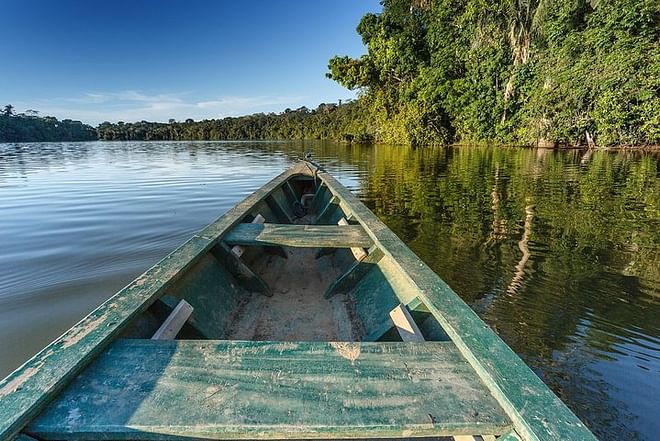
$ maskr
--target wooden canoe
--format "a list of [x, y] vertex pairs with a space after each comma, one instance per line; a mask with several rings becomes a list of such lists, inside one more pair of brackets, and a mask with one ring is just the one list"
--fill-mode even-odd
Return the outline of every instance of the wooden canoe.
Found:
[[240, 439], [324, 439], [449, 437], [458, 440], [595, 440], [594, 436], [488, 326], [381, 221], [330, 175], [305, 160], [269, 182], [128, 285], [2, 381], [0, 385], [0, 439], [74, 440]]

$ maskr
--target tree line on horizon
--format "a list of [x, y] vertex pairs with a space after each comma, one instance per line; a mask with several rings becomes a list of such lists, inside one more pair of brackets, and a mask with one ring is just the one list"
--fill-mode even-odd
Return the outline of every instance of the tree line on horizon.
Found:
[[23, 113], [16, 114], [13, 104], [6, 104], [0, 114], [0, 142], [34, 142], [49, 141], [53, 142], [64, 141], [89, 141], [98, 139], [96, 130], [92, 127], [81, 122], [68, 119], [59, 120], [51, 116], [40, 117], [37, 110], [27, 110]]
[[115, 123], [105, 122], [99, 125], [97, 129], [99, 139], [104, 140], [265, 140], [288, 139], [329, 139], [360, 143], [372, 143], [374, 130], [366, 114], [367, 110], [361, 101], [350, 101], [341, 105], [333, 103], [322, 103], [315, 109], [310, 109], [304, 106], [297, 109], [286, 109], [280, 113], [258, 113], [244, 116], [196, 121], [189, 119], [179, 122], [172, 119], [167, 123], [141, 121], [132, 123], [119, 122]]
[[623, 145], [660, 145], [660, 3], [656, 0], [442, 0], [382, 0], [383, 12], [366, 14], [356, 28], [368, 52], [359, 58], [336, 56], [330, 60], [326, 76], [359, 93], [357, 100], [344, 104], [321, 104], [315, 109], [302, 108], [276, 113], [265, 113], [217, 119], [158, 122], [103, 122], [96, 129], [75, 121], [6, 112], [0, 115], [0, 141], [40, 140], [91, 140], [93, 131], [100, 140], [157, 140], [318, 139], [421, 145], [456, 143], [497, 143], [546, 146], [577, 145], [600, 146]]
[[0, 113], [0, 142], [79, 141], [99, 140], [118, 141], [189, 140], [248, 140], [303, 139], [328, 139], [359, 143], [372, 143], [374, 130], [365, 114], [366, 110], [362, 102], [350, 100], [344, 104], [322, 103], [315, 109], [309, 109], [304, 106], [297, 109], [286, 109], [280, 113], [260, 113], [243, 116], [197, 121], [190, 119], [181, 122], [171, 118], [168, 123], [143, 121], [135, 122], [104, 122], [95, 127], [67, 119], [61, 121], [51, 116], [39, 117], [37, 111], [30, 110], [20, 114], [16, 114], [12, 105], [5, 106], [5, 111]]

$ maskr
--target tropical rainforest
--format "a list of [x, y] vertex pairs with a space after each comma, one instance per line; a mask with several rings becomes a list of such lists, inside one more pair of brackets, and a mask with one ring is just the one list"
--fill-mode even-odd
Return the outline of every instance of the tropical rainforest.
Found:
[[48, 116], [41, 118], [36, 110], [29, 110], [24, 113], [16, 114], [13, 105], [6, 105], [0, 113], [0, 142], [27, 142], [50, 141], [88, 141], [97, 139], [97, 132], [94, 128], [79, 121], [74, 121], [69, 119], [65, 119], [61, 121], [56, 118]]
[[366, 14], [356, 28], [368, 50], [361, 58], [335, 57], [330, 61], [328, 76], [346, 87], [359, 90], [376, 128], [375, 136], [378, 141], [424, 144], [491, 141], [532, 145], [547, 144], [627, 145], [660, 143], [660, 1], [649, 0], [384, 0], [382, 14]]
[[[660, 144], [660, 1], [648, 0], [382, 0], [383, 12], [366, 14], [356, 27], [368, 52], [359, 58], [336, 56], [329, 60], [327, 77], [358, 93], [358, 99], [344, 104], [320, 104], [315, 110], [305, 107], [273, 113], [199, 121], [169, 122], [101, 123], [96, 130], [99, 140], [319, 139], [423, 145], [454, 143], [493, 143], [547, 146], [579, 145], [596, 146]], [[88, 139], [94, 131], [78, 122], [4, 113], [0, 118], [0, 141]]]

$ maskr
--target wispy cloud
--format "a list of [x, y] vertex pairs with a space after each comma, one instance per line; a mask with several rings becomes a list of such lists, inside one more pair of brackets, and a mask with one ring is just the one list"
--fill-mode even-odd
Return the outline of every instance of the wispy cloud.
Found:
[[179, 120], [190, 118], [197, 120], [241, 115], [259, 112], [280, 111], [287, 107], [297, 107], [302, 106], [306, 97], [302, 96], [228, 96], [199, 100], [189, 99], [190, 92], [149, 94], [133, 90], [126, 90], [117, 92], [105, 92], [97, 91], [89, 92], [77, 97], [44, 100], [31, 103], [17, 103], [17, 108], [36, 108], [44, 115], [51, 115], [61, 118], [77, 119], [87, 123], [96, 124], [105, 121], [166, 121], [172, 118]]

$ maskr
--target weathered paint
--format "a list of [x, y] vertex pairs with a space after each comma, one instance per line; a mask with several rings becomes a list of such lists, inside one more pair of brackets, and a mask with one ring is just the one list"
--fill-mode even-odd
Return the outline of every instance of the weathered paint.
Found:
[[242, 223], [235, 226], [223, 236], [224, 242], [230, 245], [262, 246], [275, 245], [297, 247], [309, 247], [313, 248], [320, 247], [349, 248], [357, 246], [368, 247], [374, 243], [361, 225], [297, 225], [275, 224], [270, 223], [262, 224]]
[[90, 362], [112, 341], [131, 320], [145, 310], [153, 302], [210, 247], [211, 243], [208, 239], [195, 236], [156, 265], [128, 285], [52, 343], [0, 382], [0, 439], [4, 440], [12, 437], [44, 407], [54, 397]]
[[193, 265], [214, 245], [221, 240], [221, 236], [227, 229], [243, 220], [257, 204], [291, 177], [305, 173], [308, 168], [301, 164], [286, 171], [259, 189], [142, 275], [101, 305], [62, 336], [50, 344], [0, 382], [0, 441], [11, 438], [40, 411], [135, 318], [159, 298], [172, 283]]
[[340, 207], [340, 199], [336, 196], [332, 196], [323, 209], [319, 213], [316, 220], [316, 224], [336, 224], [336, 221], [334, 222], [331, 221], [332, 217], [335, 213]]
[[317, 189], [312, 200], [310, 204], [310, 210], [314, 213], [316, 213], [323, 199], [323, 197], [327, 190], [327, 187], [324, 185], [320, 185]]
[[[232, 318], [232, 313], [250, 294], [236, 279], [228, 270], [226, 266], [222, 265], [213, 254], [209, 253], [203, 257], [166, 291], [168, 293], [186, 300], [194, 307], [195, 311], [188, 321], [204, 338], [215, 339], [225, 338], [226, 329]], [[160, 300], [165, 300], [165, 295]]]
[[277, 199], [276, 200], [272, 194], [265, 199], [266, 203], [279, 222], [285, 222], [292, 223], [293, 221], [292, 217], [289, 215], [288, 211], [284, 209]]
[[318, 172], [319, 177], [336, 198], [349, 206], [354, 217], [365, 229], [378, 247], [382, 249], [391, 264], [395, 265], [400, 275], [415, 292], [408, 294], [420, 298], [443, 328], [510, 416], [518, 434], [524, 440], [597, 440], [584, 425], [525, 364], [462, 300], [458, 295], [425, 264], [385, 225], [347, 189], [326, 172]]
[[[272, 291], [265, 281], [261, 277], [256, 274], [244, 263], [232, 251], [225, 243], [219, 243], [211, 249], [211, 252], [226, 269], [229, 270], [236, 280], [243, 285], [245, 289], [255, 292], [259, 292], [265, 295], [269, 296], [273, 295]], [[247, 225], [261, 225], [255, 224], [244, 224]]]
[[511, 429], [509, 420], [452, 343], [249, 342], [233, 341], [193, 341], [119, 340], [98, 358], [46, 411], [27, 427], [27, 432], [41, 439], [167, 439], [172, 436], [220, 439], [252, 438], [269, 439], [352, 437], [356, 434], [384, 437], [484, 433], [501, 434]]
[[365, 258], [360, 261], [356, 261], [338, 278], [326, 289], [325, 297], [328, 298], [338, 294], [345, 294], [354, 289], [358, 282], [363, 279], [366, 274], [373, 269], [373, 268], [383, 256], [383, 252], [377, 248], [373, 247]]
[[[584, 426], [511, 350], [472, 311], [449, 287], [422, 262], [381, 222], [346, 189], [327, 173], [319, 172], [318, 176], [325, 189], [317, 199], [326, 205], [321, 214], [321, 223], [335, 224], [342, 215], [358, 222], [384, 256], [359, 282], [352, 293], [367, 334], [379, 331], [388, 319], [386, 309], [401, 303], [410, 303], [416, 298], [423, 304], [455, 345], [466, 366], [470, 366], [470, 382], [477, 378], [504, 410], [521, 440], [595, 440], [593, 436]], [[203, 230], [171, 255], [132, 283], [0, 383], [0, 440], [10, 438], [36, 415], [86, 366], [103, 351], [130, 322], [170, 288], [237, 224], [248, 221], [258, 212], [263, 212], [270, 223], [277, 218], [265, 199], [274, 192], [282, 191], [285, 198], [297, 197], [287, 179], [310, 173], [307, 165], [298, 165], [277, 177]], [[409, 436], [468, 433], [456, 429], [457, 419], [437, 427], [412, 425], [389, 432], [381, 425], [375, 432], [367, 422], [359, 429], [328, 431], [320, 435], [330, 438], [384, 436]], [[335, 343], [333, 348], [348, 361], [358, 364], [357, 347], [349, 343]], [[251, 435], [278, 437], [265, 426], [250, 434], [251, 427], [243, 421], [241, 426], [232, 428]], [[182, 402], [174, 397], [169, 402], [179, 410]], [[239, 346], [250, 347], [251, 342], [232, 342]], [[158, 433], [142, 434], [146, 437], [161, 437]], [[333, 387], [328, 390], [333, 393], [346, 393]], [[469, 434], [492, 432], [473, 430]], [[460, 401], [448, 410], [462, 405]], [[249, 376], [241, 380], [250, 383]], [[318, 437], [313, 432], [306, 437]], [[49, 406], [48, 413], [57, 407]], [[329, 360], [327, 353], [322, 358]]]

